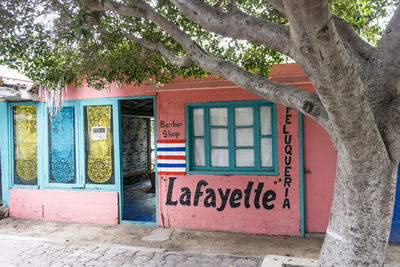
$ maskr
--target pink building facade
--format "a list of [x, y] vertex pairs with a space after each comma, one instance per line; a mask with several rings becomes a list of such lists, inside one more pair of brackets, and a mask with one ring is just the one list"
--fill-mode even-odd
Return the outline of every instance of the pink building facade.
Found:
[[[0, 107], [7, 116], [2, 122], [1, 142], [3, 203], [9, 206], [11, 216], [48, 220], [112, 224], [123, 223], [154, 225], [161, 227], [183, 228], [263, 234], [303, 236], [305, 232], [326, 232], [333, 192], [336, 160], [336, 155], [328, 135], [319, 125], [297, 111], [262, 100], [227, 81], [211, 77], [200, 79], [178, 79], [163, 86], [144, 84], [140, 86], [112, 84], [108, 90], [96, 91], [90, 88], [68, 88], [63, 112], [49, 113], [50, 107], [45, 103], [1, 103]], [[274, 66], [270, 79], [310, 90], [314, 89], [307, 77], [296, 64]]]

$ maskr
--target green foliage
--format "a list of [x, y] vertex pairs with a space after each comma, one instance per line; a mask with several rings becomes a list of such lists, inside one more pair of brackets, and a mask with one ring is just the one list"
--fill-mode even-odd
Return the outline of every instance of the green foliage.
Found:
[[357, 33], [361, 35], [369, 42], [376, 46], [383, 31], [382, 28], [389, 16], [394, 11], [394, 7], [399, 4], [399, 0], [377, 0], [373, 1], [361, 0], [335, 0], [330, 2], [331, 12], [345, 19]]
[[[95, 13], [87, 13], [84, 0], [51, 0], [47, 1], [37, 0], [26, 0], [22, 6], [20, 0], [1, 0], [0, 5], [0, 63], [22, 71], [33, 80], [41, 83], [52, 89], [58, 89], [69, 83], [80, 85], [84, 81], [96, 89], [102, 89], [109, 83], [116, 81], [138, 84], [150, 79], [156, 84], [166, 83], [178, 76], [187, 77], [201, 77], [208, 74], [194, 64], [186, 67], [178, 67], [173, 65], [158, 53], [144, 48], [137, 43], [124, 37], [128, 34], [152, 42], [161, 42], [177, 56], [184, 56], [185, 52], [179, 44], [153, 23], [145, 20], [119, 16], [111, 12]], [[205, 50], [212, 55], [225, 59], [241, 66], [252, 73], [267, 77], [271, 66], [282, 61], [284, 56], [259, 44], [240, 40], [232, 40], [207, 31], [183, 15], [166, 0], [147, 0], [148, 4], [188, 34]], [[387, 16], [398, 1], [359, 1], [339, 0], [330, 2], [332, 12], [344, 18], [359, 33], [372, 43], [376, 44], [381, 33], [380, 18]], [[263, 0], [238, 0], [234, 3], [248, 14], [282, 24], [287, 24], [287, 20]], [[225, 0], [220, 3], [220, 8], [228, 12], [231, 1]], [[218, 0], [208, 0], [214, 6]]]

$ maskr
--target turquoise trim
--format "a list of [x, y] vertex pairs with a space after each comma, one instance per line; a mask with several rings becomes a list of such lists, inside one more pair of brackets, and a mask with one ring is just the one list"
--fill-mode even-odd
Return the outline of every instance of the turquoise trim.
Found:
[[[254, 122], [253, 121], [254, 136], [254, 154], [255, 166], [261, 166], [261, 146], [260, 148], [261, 143], [261, 139], [260, 120], [260, 108], [261, 107], [257, 106], [253, 108], [253, 118]], [[272, 107], [271, 109], [271, 117], [272, 115]], [[255, 122], [259, 122], [258, 123], [254, 123]]]
[[[204, 131], [203, 136], [204, 140], [204, 144], [205, 150], [204, 148], [205, 156], [205, 168], [209, 169], [211, 167], [210, 164], [210, 136], [210, 129], [209, 125], [210, 125], [209, 111], [209, 107], [207, 107], [203, 109]], [[193, 147], [189, 147], [190, 151], [192, 151], [192, 157], [189, 159], [185, 159], [191, 161], [192, 161], [192, 168], [186, 171], [190, 174], [190, 170], [193, 170], [195, 166], [194, 163], [194, 149], [190, 149]], [[191, 132], [191, 135], [186, 137], [188, 139], [192, 139], [194, 138], [190, 138], [193, 136]], [[190, 112], [190, 120], [192, 117], [192, 112]]]
[[[119, 190], [121, 177], [117, 177], [120, 175], [120, 164], [119, 153], [120, 155], [119, 146], [119, 127], [116, 126], [119, 125], [118, 110], [118, 100], [114, 99], [99, 99], [95, 100], [91, 99], [89, 100], [80, 100], [81, 104], [81, 112], [80, 116], [81, 128], [81, 134], [79, 142], [81, 147], [81, 154], [82, 158], [80, 159], [81, 163], [82, 179], [86, 189], [112, 191], [118, 192]], [[87, 106], [103, 106], [108, 105], [112, 106], [112, 120], [113, 136], [113, 152], [114, 184], [94, 184], [86, 183], [86, 153], [85, 149], [84, 114], [84, 108]]]
[[[124, 205], [123, 194], [123, 180], [122, 167], [119, 176], [120, 174], [120, 184], [118, 193], [119, 201], [119, 223], [122, 224], [123, 220], [123, 209]], [[121, 136], [119, 139], [120, 148], [119, 153], [119, 157], [122, 162], [122, 147], [121, 142], [122, 144]], [[121, 108], [120, 101], [118, 101], [118, 118], [121, 118]], [[122, 131], [121, 128], [121, 120], [119, 120], [118, 127], [120, 132]]]
[[300, 112], [298, 112], [298, 116], [299, 124], [298, 128], [299, 134], [299, 158], [300, 186], [300, 233], [301, 237], [305, 237], [305, 211], [304, 180], [304, 160], [303, 147], [304, 143], [303, 138], [303, 114]]
[[118, 100], [114, 100], [113, 107], [113, 135], [114, 143], [113, 141], [114, 149], [114, 162], [115, 178], [114, 176], [115, 181], [115, 185], [116, 191], [118, 191], [121, 185], [122, 181], [122, 163], [120, 154], [121, 155], [122, 155], [121, 150], [122, 150], [120, 140], [120, 129], [119, 124], [120, 126], [119, 102]]
[[[7, 119], [0, 122], [1, 128], [1, 140], [9, 141], [1, 143], [1, 149], [2, 156], [1, 160], [2, 168], [3, 201], [7, 204], [8, 198], [8, 188], [39, 189], [37, 188], [54, 189], [83, 190], [93, 191], [95, 190], [121, 192], [121, 164], [119, 156], [121, 154], [120, 135], [120, 128], [115, 125], [120, 125], [119, 118], [120, 113], [119, 108], [119, 100], [140, 99], [153, 99], [155, 128], [157, 128], [156, 117], [156, 96], [140, 96], [138, 97], [126, 97], [104, 98], [64, 101], [63, 106], [75, 106], [76, 158], [77, 180], [75, 184], [49, 183], [48, 176], [49, 169], [48, 165], [49, 161], [48, 149], [49, 147], [47, 103], [41, 102], [35, 102], [13, 103], [1, 102], [0, 111], [3, 111]], [[113, 113], [113, 126], [114, 166], [115, 184], [111, 185], [91, 184], [85, 184], [85, 157], [84, 106], [96, 106], [100, 105], [111, 105]], [[37, 107], [37, 122], [38, 132], [42, 133], [37, 141], [38, 147], [38, 185], [13, 185], [13, 138], [13, 117], [12, 110], [14, 106], [23, 106], [25, 105], [33, 105]]]
[[252, 104], [261, 104], [274, 105], [273, 103], [265, 100], [245, 100], [241, 101], [231, 101], [213, 102], [209, 102], [189, 103], [185, 104], [188, 105], [191, 107], [215, 107], [230, 106], [239, 107], [248, 106]]
[[76, 139], [78, 144], [77, 157], [77, 169], [79, 169], [79, 174], [77, 178], [78, 183], [81, 187], [81, 189], [86, 189], [85, 186], [85, 145], [84, 147], [85, 142], [84, 137], [85, 139], [84, 128], [84, 122], [83, 118], [84, 118], [83, 106], [81, 101], [76, 101], [77, 103], [78, 108], [77, 113], [77, 129], [78, 133]]
[[[40, 133], [42, 128], [44, 124], [43, 119], [43, 108], [44, 104], [40, 102], [25, 102], [23, 103], [12, 103], [8, 104], [7, 120], [8, 122], [8, 141], [9, 147], [8, 151], [9, 163], [9, 175], [8, 179], [9, 183], [9, 188], [32, 189], [39, 189], [41, 186], [43, 189], [43, 175], [44, 177], [43, 168], [43, 159], [42, 155], [43, 147], [43, 137]], [[28, 185], [14, 184], [14, 148], [13, 119], [13, 108], [19, 106], [36, 106], [36, 116], [37, 138], [37, 177], [35, 185]]]
[[[189, 146], [192, 147], [194, 146], [194, 138], [187, 138], [193, 134], [190, 134], [190, 130], [193, 129], [192, 122], [192, 120], [189, 120], [189, 108], [186, 104], [185, 107], [185, 116], [186, 120], [185, 135], [185, 153], [187, 157], [192, 158], [193, 158], [192, 154], [188, 154], [192, 151], [189, 151]], [[189, 160], [186, 160], [186, 170], [188, 170], [192, 169], [192, 167]]]
[[44, 177], [44, 189], [73, 189], [75, 190], [84, 188], [84, 184], [81, 178], [80, 157], [80, 145], [79, 138], [82, 134], [79, 126], [79, 121], [83, 118], [79, 116], [80, 112], [80, 106], [78, 101], [63, 101], [63, 107], [74, 107], [74, 115], [75, 137], [75, 161], [76, 179], [75, 183], [58, 183], [54, 182], [50, 183], [49, 179], [50, 175], [50, 170], [49, 166], [50, 162], [49, 153], [50, 149], [49, 144], [49, 117], [50, 115], [48, 111], [49, 108], [46, 102], [44, 109], [44, 132], [48, 134], [43, 135], [43, 146], [48, 153], [43, 153]]
[[228, 108], [228, 138], [229, 164], [229, 168], [231, 169], [235, 169], [236, 163], [236, 149], [235, 151], [236, 146], [235, 141], [236, 135], [234, 123], [235, 121], [234, 111], [234, 107], [230, 107], [232, 108]]
[[[186, 164], [188, 174], [235, 174], [242, 175], [246, 174], [259, 175], [279, 175], [278, 162], [277, 146], [276, 105], [264, 100], [248, 100], [246, 101], [216, 102], [206, 103], [189, 103], [185, 105], [186, 121], [186, 153], [188, 156]], [[252, 126], [235, 126], [234, 123], [235, 120], [234, 109], [238, 107], [249, 107], [253, 108], [254, 121]], [[261, 167], [261, 152], [260, 148], [261, 138], [271, 138], [273, 147], [273, 167]], [[260, 106], [271, 106], [271, 111], [272, 135], [261, 136], [260, 131]], [[210, 153], [211, 149], [218, 149], [229, 149], [229, 167], [211, 167]], [[210, 128], [215, 128], [228, 129], [228, 147], [212, 147], [210, 144]], [[227, 108], [228, 114], [228, 126], [210, 126], [210, 108], [214, 107], [223, 108]], [[254, 149], [254, 159], [255, 167], [236, 167], [236, 150], [243, 149]], [[235, 129], [247, 129], [253, 129], [254, 145], [247, 147], [240, 147], [235, 145]], [[193, 109], [203, 109], [204, 127], [204, 136], [194, 136], [193, 131]], [[204, 139], [205, 162], [205, 166], [194, 166], [194, 139]]]
[[12, 184], [12, 189], [31, 189], [35, 190], [39, 189], [39, 185], [24, 185], [14, 184], [13, 186]]
[[14, 150], [12, 144], [13, 146], [13, 140], [12, 142], [13, 137], [12, 132], [13, 124], [12, 126], [13, 116], [12, 109], [8, 103], [7, 108], [7, 133], [8, 138], [7, 142], [8, 148], [8, 156], [7, 154], [8, 160], [8, 174], [7, 178], [8, 182], [8, 187], [10, 190], [13, 186], [13, 169], [14, 165], [13, 158]]
[[[0, 125], [1, 151], [2, 192], [4, 205], [8, 205], [9, 193], [9, 188], [38, 189], [42, 188], [55, 190], [90, 191], [106, 191], [119, 193], [119, 206], [120, 222], [123, 223], [122, 216], [123, 203], [122, 196], [122, 175], [121, 160], [122, 150], [120, 142], [120, 100], [139, 99], [153, 99], [154, 116], [155, 146], [157, 143], [157, 129], [156, 96], [139, 96], [137, 97], [127, 97], [105, 98], [64, 101], [63, 106], [75, 106], [75, 130], [76, 134], [75, 138], [76, 144], [76, 183], [72, 184], [52, 183], [49, 182], [49, 159], [48, 120], [47, 103], [37, 102], [11, 103], [0, 102], [0, 112], [7, 114], [6, 119], [0, 121]], [[111, 185], [91, 184], [85, 184], [85, 159], [84, 106], [111, 105], [113, 113], [113, 127], [114, 165], [113, 163], [115, 183]], [[38, 138], [37, 142], [38, 150], [38, 185], [14, 185], [13, 182], [13, 117], [12, 110], [14, 106], [22, 106], [25, 105], [33, 105], [37, 106], [37, 118]], [[159, 210], [158, 201], [158, 185], [157, 162], [156, 160], [156, 222], [129, 222], [130, 224], [141, 225], [158, 225], [158, 214]], [[157, 150], [155, 150], [155, 157], [157, 157]]]
[[1, 151], [0, 149], [1, 157], [1, 186], [0, 190], [2, 190], [2, 199], [3, 205], [8, 206], [9, 202], [9, 187], [10, 189], [9, 177], [11, 176], [10, 171], [10, 160], [9, 153], [10, 155], [9, 138], [9, 130], [8, 132], [9, 124], [7, 119], [8, 117], [9, 111], [7, 102], [0, 102], [0, 114], [3, 114], [2, 118], [0, 121], [0, 139]]
[[272, 175], [279, 175], [279, 170], [278, 153], [277, 134], [277, 115], [276, 104], [273, 104], [272, 107], [272, 121], [271, 119], [272, 125], [272, 132], [273, 150], [273, 166], [276, 166], [275, 174]]
[[[118, 157], [120, 148], [119, 141], [119, 128], [114, 125], [119, 121], [117, 109], [117, 99], [98, 99], [96, 100], [87, 100], [65, 101], [62, 106], [75, 106], [75, 130], [76, 134], [75, 138], [76, 160], [76, 183], [72, 184], [52, 183], [49, 182], [49, 152], [48, 129], [48, 107], [47, 103], [31, 103], [13, 103], [8, 105], [8, 138], [9, 143], [8, 148], [8, 153], [9, 159], [7, 163], [9, 175], [9, 187], [15, 188], [34, 189], [43, 188], [50, 189], [86, 190], [91, 191], [109, 191], [118, 192], [119, 185], [120, 161]], [[110, 185], [92, 184], [85, 184], [85, 151], [84, 114], [83, 110], [85, 106], [96, 106], [98, 105], [111, 105], [113, 113], [113, 124], [114, 168], [115, 183]], [[38, 150], [38, 185], [18, 185], [14, 184], [13, 157], [13, 117], [12, 110], [14, 106], [33, 105], [37, 106]]]
[[207, 175], [242, 175], [269, 176], [277, 176], [279, 175], [279, 171], [270, 172], [262, 171], [230, 171], [222, 170], [224, 171], [212, 170], [208, 171], [206, 170], [202, 171], [200, 170], [196, 170], [194, 171], [188, 171], [187, 174], [194, 175], [198, 174]]
[[158, 223], [150, 222], [134, 221], [124, 220], [120, 220], [120, 224], [132, 225], [141, 226], [153, 226], [158, 227]]
[[47, 151], [44, 146], [44, 140], [46, 136], [47, 138], [47, 134], [43, 134], [40, 129], [44, 129], [45, 121], [44, 116], [46, 113], [46, 104], [42, 102], [41, 102], [37, 104], [38, 108], [38, 115], [37, 119], [38, 123], [37, 125], [38, 139], [38, 148], [37, 152], [38, 162], [38, 183], [39, 189], [44, 187], [44, 177], [45, 173], [44, 172], [45, 166], [44, 159], [43, 155], [47, 153]]
[[157, 104], [156, 97], [154, 96], [151, 98], [153, 99], [154, 125], [154, 132], [155, 158], [155, 176], [156, 196], [156, 225], [154, 226], [158, 227], [159, 223], [159, 200], [158, 181], [158, 170], [157, 151], [157, 126]]

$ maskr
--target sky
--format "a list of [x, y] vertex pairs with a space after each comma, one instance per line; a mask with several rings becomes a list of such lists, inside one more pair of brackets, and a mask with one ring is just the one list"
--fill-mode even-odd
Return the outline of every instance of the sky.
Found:
[[29, 81], [29, 78], [19, 73], [15, 70], [12, 70], [6, 67], [7, 66], [0, 65], [0, 79], [1, 77], [6, 78], [12, 78], [24, 80]]

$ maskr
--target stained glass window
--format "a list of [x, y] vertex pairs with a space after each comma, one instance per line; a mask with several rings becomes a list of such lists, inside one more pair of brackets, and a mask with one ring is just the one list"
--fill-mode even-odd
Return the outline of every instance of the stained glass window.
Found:
[[105, 105], [103, 106], [85, 106], [85, 136], [86, 158], [86, 183], [95, 184], [114, 184], [115, 180], [114, 178], [113, 161], [113, 138], [112, 133], [113, 129], [112, 114], [112, 105]]
[[13, 109], [13, 126], [14, 162], [14, 184], [25, 185], [37, 185], [37, 167], [38, 162], [37, 157], [37, 110], [36, 106], [15, 106]]
[[74, 117], [75, 111], [73, 106], [67, 106], [57, 112], [56, 110], [49, 118], [49, 183], [76, 183], [76, 169], [75, 164], [76, 160], [75, 143], [75, 136]]

